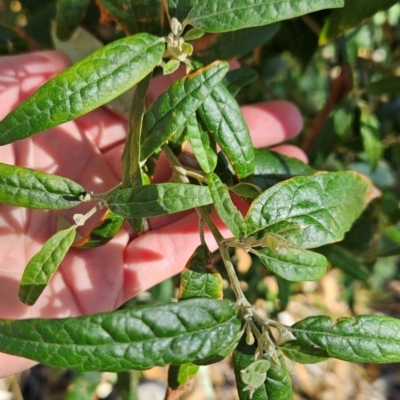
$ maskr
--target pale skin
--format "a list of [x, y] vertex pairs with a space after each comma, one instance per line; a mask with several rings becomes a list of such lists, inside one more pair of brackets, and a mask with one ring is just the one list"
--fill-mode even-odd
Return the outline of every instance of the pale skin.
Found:
[[[199, 242], [198, 217], [194, 212], [173, 215], [150, 220], [151, 231], [137, 238], [127, 225], [107, 246], [90, 250], [71, 250], [37, 303], [31, 307], [23, 305], [18, 299], [18, 285], [25, 265], [55, 231], [59, 213], [71, 220], [74, 213], [87, 211], [92, 205], [84, 204], [77, 209], [60, 212], [51, 212], [0, 205], [0, 318], [18, 319], [39, 317], [44, 318], [67, 317], [113, 310], [132, 297], [165, 279], [180, 272]], [[120, 162], [126, 129], [126, 122], [103, 108], [64, 125], [0, 148], [0, 162], [28, 167], [67, 177], [78, 182], [86, 189], [98, 193], [108, 191], [120, 181]], [[15, 106], [30, 95], [41, 85], [69, 65], [68, 59], [58, 52], [42, 52], [18, 56], [0, 58], [0, 119], [4, 118]], [[302, 119], [300, 113], [292, 104], [282, 101], [245, 106], [242, 110], [256, 147], [274, 146], [298, 134], [302, 128]], [[34, 365], [33, 361], [0, 353], [0, 378], [22, 371]], [[175, 77], [155, 77], [148, 96], [153, 100]], [[306, 161], [306, 157], [300, 149], [289, 145], [280, 145], [274, 150]], [[156, 172], [155, 181], [168, 180], [168, 169], [163, 167]], [[224, 237], [230, 237], [228, 230], [217, 222]], [[83, 228], [87, 230], [96, 222], [96, 216]], [[239, 206], [245, 211], [244, 203]]]

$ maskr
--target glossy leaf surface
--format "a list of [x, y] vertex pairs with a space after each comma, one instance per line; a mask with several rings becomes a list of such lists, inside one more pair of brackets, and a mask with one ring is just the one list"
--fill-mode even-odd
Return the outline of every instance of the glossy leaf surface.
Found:
[[113, 99], [143, 79], [160, 62], [165, 47], [163, 39], [144, 33], [142, 33], [115, 41], [94, 53], [62, 72], [42, 86], [30, 97], [4, 118], [0, 125], [0, 145], [4, 145], [30, 136], [36, 133], [56, 126], [81, 116]]
[[77, 183], [69, 179], [49, 174], [32, 169], [0, 163], [0, 202], [12, 205], [37, 209], [65, 209], [73, 207], [80, 203], [79, 196], [85, 194], [85, 190]]
[[120, 231], [125, 219], [115, 214], [109, 210], [106, 210], [101, 219], [97, 225], [87, 236], [83, 237], [78, 241], [74, 243], [73, 247], [78, 248], [84, 249], [98, 247], [104, 245], [114, 238], [116, 234]]
[[222, 297], [223, 294], [222, 289], [223, 284], [221, 275], [214, 269], [212, 262], [212, 255], [209, 250], [205, 245], [199, 245], [190, 258], [181, 274], [181, 279], [178, 297], [180, 299], [184, 299], [194, 297], [206, 297], [218, 299]]
[[221, 148], [231, 163], [239, 178], [244, 178], [254, 173], [254, 151], [249, 131], [238, 104], [234, 98], [222, 83], [214, 89], [209, 97], [204, 101], [203, 105], [199, 108], [198, 112], [203, 123], [209, 133]]
[[284, 400], [293, 400], [293, 395], [292, 382], [284, 359], [278, 351], [277, 354], [280, 364], [279, 366], [271, 362], [271, 367], [268, 371], [267, 378], [265, 385], [268, 397], [271, 400], [275, 399]]
[[212, 40], [209, 40], [206, 48], [196, 51], [196, 59], [197, 59], [204, 63], [208, 63], [216, 59], [228, 60], [244, 56], [250, 53], [255, 49], [272, 38], [275, 33], [279, 30], [280, 24], [274, 24], [260, 27], [253, 27], [231, 32], [226, 32], [215, 36]]
[[371, 198], [372, 188], [371, 182], [363, 176], [354, 172], [338, 172], [332, 173], [320, 172], [313, 175], [303, 177], [299, 176], [277, 184], [264, 192], [253, 202], [246, 217], [246, 221], [249, 233], [256, 232], [260, 235], [264, 232], [275, 232], [303, 248], [313, 248], [343, 239], [345, 232], [349, 230], [352, 224], [359, 216]]
[[149, 108], [144, 117], [143, 125], [140, 160], [145, 160], [156, 151], [168, 140], [181, 129], [183, 128], [187, 121], [195, 112], [199, 108], [215, 87], [223, 78], [227, 72], [229, 67], [226, 62], [216, 61], [208, 66], [197, 70], [173, 83], [166, 91], [161, 94]]
[[399, 336], [400, 328], [400, 320], [394, 318], [383, 316], [364, 315], [353, 318], [341, 318], [335, 324], [329, 316], [318, 316], [310, 317], [296, 323], [289, 329], [301, 346], [313, 346], [323, 350], [330, 356], [347, 361], [365, 363], [392, 363], [400, 361], [400, 340]]
[[298, 341], [294, 340], [290, 340], [280, 344], [279, 348], [286, 357], [295, 362], [303, 364], [312, 364], [321, 362], [326, 360], [330, 357], [327, 352], [319, 348], [308, 346], [302, 346]]
[[240, 321], [237, 316], [239, 310], [232, 302], [212, 299], [191, 299], [180, 302], [153, 306], [136, 307], [110, 313], [73, 318], [61, 319], [0, 320], [0, 351], [36, 360], [47, 365], [74, 369], [80, 371], [96, 370], [117, 372], [130, 369], [141, 370], [172, 363], [177, 364], [205, 359], [217, 353], [226, 343], [236, 339], [240, 333]]
[[196, 2], [185, 22], [207, 32], [222, 32], [231, 31], [248, 27], [267, 25], [278, 21], [296, 17], [323, 9], [330, 8], [341, 7], [345, 4], [343, 0], [282, 0], [277, 2], [268, 0], [231, 0], [228, 2], [217, 2], [213, 0], [204, 0]]
[[57, 37], [61, 40], [68, 40], [72, 35], [76, 29], [83, 18], [89, 5], [90, 0], [57, 0], [56, 28]]
[[265, 385], [262, 385], [255, 389], [252, 397], [251, 398], [248, 390], [243, 390], [246, 388], [246, 384], [242, 381], [240, 372], [246, 368], [254, 362], [254, 355], [256, 351], [256, 347], [253, 345], [247, 345], [245, 336], [243, 336], [233, 354], [233, 358], [232, 358], [236, 380], [239, 398], [241, 400], [268, 400], [268, 397]]
[[219, 216], [235, 237], [240, 238], [246, 234], [246, 225], [242, 215], [233, 203], [228, 189], [221, 181], [219, 177], [214, 173], [207, 174], [207, 181], [212, 198], [214, 206]]
[[326, 44], [330, 40], [335, 38], [347, 31], [349, 29], [355, 27], [360, 24], [365, 20], [371, 17], [379, 11], [387, 9], [398, 2], [397, 0], [382, 0], [376, 1], [354, 0], [346, 0], [343, 8], [334, 10], [326, 21], [319, 38], [320, 45]]
[[188, 120], [186, 127], [186, 133], [193, 152], [200, 166], [204, 172], [208, 173], [214, 171], [217, 163], [217, 153], [212, 147], [211, 141], [209, 136], [207, 132], [205, 132], [199, 124], [195, 115], [192, 115]]
[[40, 251], [32, 257], [25, 268], [20, 284], [19, 291], [19, 297], [20, 301], [28, 305], [33, 305], [37, 300], [49, 282], [51, 278], [58, 268], [72, 244], [75, 237], [75, 225], [70, 228], [58, 232], [54, 235], [45, 243]]
[[270, 270], [275, 274], [289, 281], [311, 281], [319, 279], [326, 274], [328, 265], [326, 258], [320, 254], [302, 249], [286, 247], [283, 254], [268, 248], [257, 250], [255, 254], [259, 257], [261, 262]]
[[255, 168], [253, 176], [249, 177], [248, 181], [260, 187], [264, 190], [272, 186], [281, 181], [289, 179], [295, 176], [306, 176], [314, 174], [315, 170], [298, 159], [286, 156], [282, 154], [264, 149], [255, 149]]
[[207, 205], [212, 203], [212, 199], [208, 187], [186, 184], [167, 183], [165, 184], [153, 184], [120, 190], [112, 194], [107, 200], [108, 207], [116, 214], [126, 218], [142, 218], [151, 217], [179, 212], [193, 208]]

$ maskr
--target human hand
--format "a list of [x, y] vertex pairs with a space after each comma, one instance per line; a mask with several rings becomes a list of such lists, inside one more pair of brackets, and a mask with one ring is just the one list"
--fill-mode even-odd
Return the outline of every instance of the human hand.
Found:
[[[136, 294], [181, 271], [186, 262], [199, 242], [197, 214], [193, 213], [177, 214], [150, 220], [151, 231], [137, 238], [127, 226], [107, 245], [93, 250], [71, 249], [50, 283], [34, 306], [29, 307], [18, 301], [18, 287], [24, 268], [31, 257], [40, 250], [43, 244], [56, 230], [57, 218], [60, 214], [70, 219], [78, 210], [56, 211], [29, 210], [0, 204], [0, 318], [18, 319], [39, 317], [46, 318], [74, 316], [112, 310]], [[76, 120], [26, 139], [0, 148], [0, 162], [28, 167], [70, 178], [94, 193], [106, 192], [120, 181], [120, 162], [126, 129], [126, 123], [102, 107]], [[0, 119], [4, 118], [17, 104], [30, 95], [43, 83], [69, 65], [68, 60], [62, 54], [55, 52], [43, 52], [17, 56], [0, 58]], [[278, 101], [243, 107], [243, 113], [249, 127], [256, 147], [273, 146], [298, 134], [302, 127], [302, 119], [297, 109], [287, 102]], [[0, 377], [10, 375], [32, 366], [33, 361], [0, 353]], [[173, 77], [156, 77], [152, 83], [149, 95], [154, 99]], [[305, 156], [299, 148], [281, 144], [276, 151], [305, 160]], [[157, 180], [163, 180], [165, 168], [160, 168], [157, 174]], [[223, 233], [228, 233], [220, 224]]]

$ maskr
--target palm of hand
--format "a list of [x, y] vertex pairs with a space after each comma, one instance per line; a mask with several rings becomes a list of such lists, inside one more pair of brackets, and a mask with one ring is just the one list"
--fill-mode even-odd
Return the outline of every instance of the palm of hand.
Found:
[[[91, 204], [82, 204], [79, 209], [60, 211], [29, 210], [0, 204], [0, 318], [58, 317], [71, 316], [112, 310], [134, 295], [180, 271], [198, 243], [198, 220], [195, 214], [160, 218], [152, 223], [152, 231], [133, 240], [133, 233], [126, 226], [108, 245], [92, 250], [71, 250], [35, 306], [27, 307], [18, 301], [18, 286], [24, 267], [32, 256], [39, 251], [43, 244], [56, 230], [58, 215], [66, 216], [70, 221], [73, 214], [91, 208]], [[24, 166], [67, 177], [81, 184], [85, 189], [99, 193], [108, 191], [119, 182], [122, 144], [125, 134], [125, 123], [105, 110], [99, 109], [81, 118], [27, 139], [0, 148], [0, 162]], [[47, 52], [14, 57], [6, 57], [0, 60], [2, 74], [0, 78], [0, 119], [53, 75], [66, 67], [68, 62], [58, 53]], [[276, 135], [264, 139], [257, 133], [256, 141], [258, 145], [271, 145], [298, 133], [301, 126], [301, 118], [293, 106], [286, 103], [276, 107], [275, 123], [270, 115], [264, 117], [263, 130], [267, 119]], [[14, 357], [0, 354], [0, 376], [10, 374], [30, 366], [32, 362]], [[297, 114], [297, 122], [287, 125], [281, 121], [291, 112]], [[247, 118], [255, 121], [252, 114], [262, 111], [248, 108]], [[95, 224], [95, 219], [85, 226], [86, 232]], [[286, 153], [300, 156], [293, 148]]]

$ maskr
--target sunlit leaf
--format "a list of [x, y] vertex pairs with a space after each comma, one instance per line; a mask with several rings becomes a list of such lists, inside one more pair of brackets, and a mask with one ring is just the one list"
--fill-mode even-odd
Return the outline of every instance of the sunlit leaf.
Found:
[[12, 205], [36, 209], [65, 209], [73, 207], [80, 203], [79, 197], [85, 194], [85, 190], [77, 183], [69, 179], [27, 168], [0, 163], [0, 202]]
[[208, 187], [186, 184], [167, 183], [165, 184], [153, 184], [135, 187], [136, 188], [122, 189], [115, 192], [107, 199], [107, 206], [116, 214], [126, 218], [143, 218], [169, 214], [207, 205], [212, 203], [212, 199]]
[[208, 173], [214, 171], [217, 163], [217, 154], [215, 150], [212, 145], [210, 137], [206, 131], [204, 131], [197, 120], [196, 115], [192, 115], [188, 120], [186, 127], [186, 134], [198, 163], [204, 172]]
[[81, 116], [113, 99], [143, 79], [161, 60], [165, 48], [164, 39], [143, 33], [132, 36], [115, 41], [90, 55], [64, 71], [43, 85], [30, 97], [18, 106], [0, 122], [0, 145], [4, 145], [30, 136], [36, 133], [56, 126]]
[[223, 284], [221, 276], [214, 268], [212, 262], [212, 255], [209, 250], [205, 245], [199, 245], [190, 258], [181, 274], [181, 279], [178, 297], [179, 299], [183, 299], [193, 297], [199, 297], [222, 298], [222, 286]]
[[341, 240], [361, 213], [373, 196], [373, 187], [368, 179], [361, 175], [353, 172], [338, 172], [332, 173], [320, 172], [310, 176], [299, 176], [279, 183], [262, 193], [252, 204], [246, 218], [248, 233], [257, 232], [259, 237], [268, 232], [279, 234], [298, 246], [304, 248], [313, 248]]
[[217, 2], [213, 0], [197, 1], [184, 22], [207, 32], [222, 32], [231, 31], [248, 27], [267, 25], [279, 21], [292, 18], [327, 8], [343, 7], [345, 1], [341, 0], [282, 0], [278, 2], [272, 2], [268, 0], [231, 0], [228, 8], [226, 2]]
[[20, 284], [19, 291], [19, 299], [24, 303], [28, 305], [33, 305], [37, 300], [58, 268], [72, 244], [75, 237], [75, 225], [65, 230], [58, 232], [54, 235], [45, 243], [40, 251], [32, 257], [25, 268]]
[[394, 363], [400, 361], [400, 340], [399, 336], [400, 326], [400, 320], [393, 318], [384, 316], [363, 315], [352, 318], [340, 318], [335, 324], [329, 316], [315, 316], [307, 318], [294, 324], [289, 329], [301, 346], [315, 347], [324, 351], [331, 357], [347, 361], [363, 363]]
[[212, 198], [214, 206], [219, 216], [235, 237], [240, 238], [246, 234], [246, 225], [243, 216], [233, 203], [228, 189], [221, 181], [219, 177], [215, 173], [207, 174], [207, 181]]
[[187, 121], [201, 105], [218, 83], [220, 82], [227, 72], [229, 67], [225, 62], [216, 61], [208, 66], [200, 69], [180, 79], [172, 84], [165, 92], [161, 94], [149, 108], [144, 117], [143, 124], [140, 160], [145, 160], [156, 151], [168, 140], [181, 129], [184, 127]]
[[215, 354], [228, 343], [239, 340], [241, 325], [238, 315], [239, 308], [230, 301], [198, 298], [167, 304], [127, 308], [116, 312], [86, 316], [76, 318], [52, 319], [0, 320], [0, 351], [35, 360], [44, 364], [56, 367], [72, 368], [78, 371], [110, 371], [117, 372], [130, 369], [141, 370], [168, 364], [180, 364], [208, 358]]

